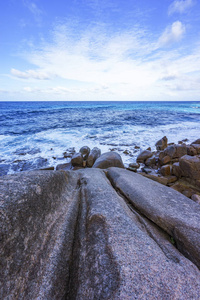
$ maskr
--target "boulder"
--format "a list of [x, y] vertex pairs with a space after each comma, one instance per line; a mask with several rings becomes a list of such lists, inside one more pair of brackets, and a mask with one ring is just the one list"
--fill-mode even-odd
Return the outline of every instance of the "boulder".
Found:
[[164, 150], [167, 146], [167, 144], [168, 140], [166, 136], [163, 137], [163, 138], [158, 141], [157, 141], [155, 145], [157, 150]]
[[188, 155], [192, 156], [197, 155], [197, 151], [193, 146], [189, 145], [185, 146], [187, 147], [187, 155]]
[[138, 155], [137, 160], [138, 163], [144, 163], [146, 159], [147, 159], [153, 156], [153, 153], [149, 150], [145, 150], [143, 151]]
[[83, 166], [83, 158], [81, 153], [75, 153], [72, 157], [71, 162], [72, 166], [76, 166], [81, 167]]
[[91, 150], [89, 155], [87, 159], [87, 167], [92, 167], [97, 158], [99, 158], [101, 154], [101, 150], [98, 148], [96, 147]]
[[124, 168], [124, 166], [121, 157], [118, 153], [114, 152], [107, 152], [103, 154], [94, 162], [93, 168], [107, 169], [107, 168], [111, 167], [115, 167]]
[[175, 145], [171, 145], [167, 147], [164, 151], [165, 156], [168, 156], [172, 158], [175, 157], [176, 149]]
[[197, 154], [200, 154], [200, 144], [192, 144], [192, 147], [196, 150]]
[[168, 156], [164, 156], [161, 160], [161, 165], [164, 165], [169, 163], [170, 161], [171, 163], [171, 157], [167, 155]]
[[175, 145], [168, 146], [164, 151], [165, 155], [170, 157], [173, 158], [179, 158], [187, 154], [187, 146], [184, 144], [173, 144]]
[[138, 169], [140, 168], [140, 164], [138, 163], [131, 163], [130, 162], [129, 167], [133, 168]]
[[84, 160], [87, 160], [88, 157], [90, 152], [90, 148], [88, 146], [84, 146], [78, 151], [81, 153]]
[[199, 180], [200, 178], [200, 157], [198, 156], [192, 156], [186, 155], [182, 157], [181, 157], [179, 161], [181, 171], [184, 177], [189, 177], [192, 179]]
[[179, 178], [183, 175], [181, 170], [180, 167], [179, 162], [175, 162], [172, 166], [172, 174]]
[[148, 166], [152, 166], [156, 164], [156, 159], [155, 155], [154, 155], [150, 157], [145, 160], [145, 165]]
[[200, 268], [200, 206], [183, 195], [170, 188], [148, 179], [135, 173], [115, 168], [108, 169], [107, 177], [111, 180], [113, 186], [138, 210], [144, 215], [156, 224], [171, 236], [172, 236], [179, 250], [180, 251]]
[[198, 139], [193, 142], [191, 143], [194, 144], [200, 144], [200, 139]]
[[[0, 201], [1, 205], [0, 224], [1, 246], [0, 252], [1, 270], [1, 284], [0, 289], [1, 299], [115, 299], [200, 299], [200, 272], [193, 262], [186, 258], [175, 246], [175, 241], [179, 247], [177, 232], [182, 235], [182, 240], [190, 233], [183, 246], [188, 249], [188, 253], [194, 252], [198, 249], [199, 241], [199, 204], [187, 199], [191, 202], [188, 206], [184, 196], [172, 190], [168, 193], [165, 187], [147, 179], [128, 171], [124, 173], [124, 169], [112, 168], [108, 170], [109, 176], [115, 174], [115, 178], [109, 181], [104, 171], [99, 169], [91, 168], [75, 171], [46, 171], [23, 173], [0, 177]], [[116, 175], [123, 186], [123, 195], [118, 193], [122, 190], [112, 186], [116, 180]], [[126, 201], [134, 195], [135, 201], [140, 203], [141, 210]], [[124, 180], [131, 183], [126, 191]], [[178, 206], [179, 202], [184, 204], [182, 209]], [[188, 226], [184, 227], [186, 218]], [[150, 217], [145, 217], [146, 211]], [[194, 254], [193, 261], [197, 258]]]
[[160, 171], [161, 175], [166, 176], [170, 176], [171, 174], [171, 166], [169, 165], [165, 165], [161, 167]]

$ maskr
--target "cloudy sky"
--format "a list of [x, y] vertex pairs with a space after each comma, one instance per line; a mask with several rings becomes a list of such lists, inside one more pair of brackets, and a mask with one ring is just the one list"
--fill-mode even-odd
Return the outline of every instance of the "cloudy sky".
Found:
[[0, 101], [39, 100], [200, 100], [200, 0], [194, 0], [55, 0], [7, 0], [0, 3]]

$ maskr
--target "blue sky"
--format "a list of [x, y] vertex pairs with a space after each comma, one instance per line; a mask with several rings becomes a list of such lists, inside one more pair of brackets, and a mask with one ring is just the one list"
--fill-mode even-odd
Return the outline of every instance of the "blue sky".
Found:
[[0, 101], [41, 100], [193, 100], [200, 100], [200, 1], [196, 0], [111, 0], [58, 0], [54, 1], [44, 0], [7, 0], [0, 3]]

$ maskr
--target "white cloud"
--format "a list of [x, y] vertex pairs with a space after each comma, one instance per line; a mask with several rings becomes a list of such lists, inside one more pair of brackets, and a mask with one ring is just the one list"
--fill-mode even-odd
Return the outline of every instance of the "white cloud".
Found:
[[169, 45], [175, 42], [177, 42], [181, 40], [182, 39], [185, 32], [185, 26], [179, 21], [177, 21], [172, 24], [172, 25], [167, 27], [159, 39], [158, 43], [158, 47], [168, 46]]
[[16, 77], [23, 79], [30, 79], [45, 80], [50, 79], [50, 76], [45, 72], [40, 71], [30, 70], [23, 72], [13, 68], [12, 70], [11, 68], [11, 74]]
[[[165, 51], [165, 46], [178, 41], [182, 38], [185, 31], [185, 27], [181, 22], [178, 21], [167, 27], [157, 43], [155, 37], [137, 27], [129, 31], [111, 34], [97, 28], [87, 31], [77, 32], [70, 27], [66, 26], [57, 26], [54, 31], [51, 42], [43, 41], [42, 44], [37, 46], [25, 56], [29, 63], [36, 65], [34, 70], [23, 71], [12, 69], [11, 74], [22, 80], [17, 82], [20, 86], [27, 98], [31, 100], [34, 96], [38, 100], [127, 100], [167, 100], [171, 97], [176, 100], [187, 79], [188, 91], [191, 86], [198, 96], [200, 92], [200, 88], [196, 83], [198, 80], [197, 76], [200, 72], [200, 53], [199, 49], [191, 49], [189, 54], [183, 55], [180, 48]], [[29, 79], [29, 86], [23, 87], [24, 79]], [[187, 100], [188, 94], [186, 93], [181, 99]], [[35, 79], [37, 79], [37, 87], [34, 86], [36, 83]]]
[[26, 8], [28, 8], [28, 9], [32, 14], [34, 17], [35, 21], [39, 24], [41, 21], [41, 17], [43, 13], [41, 9], [39, 9], [37, 5], [32, 1], [28, 0], [23, 0], [23, 2]]
[[191, 7], [194, 5], [194, 1], [192, 0], [176, 0], [174, 1], [173, 1], [171, 5], [170, 5], [168, 10], [168, 14], [171, 15], [174, 13], [181, 13], [181, 14], [185, 12]]

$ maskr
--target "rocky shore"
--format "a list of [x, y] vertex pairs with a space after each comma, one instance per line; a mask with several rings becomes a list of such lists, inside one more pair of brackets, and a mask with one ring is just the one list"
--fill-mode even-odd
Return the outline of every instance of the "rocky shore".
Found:
[[0, 291], [1, 299], [78, 299], [82, 300], [97, 299], [200, 299], [200, 207], [198, 198], [200, 194], [200, 150], [200, 139], [189, 145], [182, 141], [178, 144], [169, 144], [164, 136], [156, 145], [156, 151], [144, 150], [137, 156], [137, 162], [132, 164], [126, 169], [119, 154], [113, 151], [101, 154], [100, 148], [90, 149], [86, 146], [81, 148], [78, 153], [66, 153], [70, 158], [70, 163], [57, 165], [57, 170], [42, 170], [17, 173], [0, 177], [0, 235], [1, 239], [0, 260], [1, 264], [0, 273], [1, 282]]

